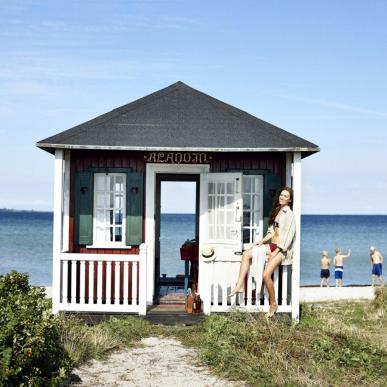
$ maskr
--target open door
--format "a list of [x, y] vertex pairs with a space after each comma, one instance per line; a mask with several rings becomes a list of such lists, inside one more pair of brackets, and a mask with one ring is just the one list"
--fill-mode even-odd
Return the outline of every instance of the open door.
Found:
[[[234, 282], [234, 279], [237, 275], [237, 267], [241, 259], [242, 249], [242, 232], [243, 212], [242, 189], [242, 173], [207, 173], [201, 174], [200, 189], [200, 215], [199, 278], [199, 288], [203, 301], [204, 312], [209, 313], [211, 306], [211, 300], [218, 298], [218, 291], [223, 299], [227, 298], [227, 294], [230, 290], [231, 285], [214, 289], [214, 283], [218, 283], [215, 277], [219, 277], [233, 276], [227, 282]], [[203, 245], [210, 245], [214, 250], [214, 260], [204, 260], [200, 253], [203, 249]], [[230, 267], [229, 263], [234, 263], [233, 268], [234, 273], [229, 271]], [[217, 264], [215, 269], [215, 262], [226, 262], [225, 266]]]

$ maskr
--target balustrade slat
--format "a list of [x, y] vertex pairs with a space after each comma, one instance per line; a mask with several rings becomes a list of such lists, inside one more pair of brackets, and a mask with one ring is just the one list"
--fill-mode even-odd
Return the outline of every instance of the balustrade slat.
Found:
[[71, 303], [76, 303], [76, 294], [77, 282], [76, 273], [77, 265], [77, 261], [73, 260], [72, 262], [71, 260]]
[[68, 303], [68, 261], [64, 261], [63, 263], [62, 261], [62, 302], [64, 303]]
[[113, 302], [110, 301], [112, 300], [111, 291], [112, 285], [111, 287], [112, 269], [112, 262], [108, 261], [106, 264], [106, 304], [109, 305]]
[[84, 304], [85, 302], [85, 261], [80, 261], [80, 288], [79, 293], [80, 297], [79, 302], [80, 304]]
[[103, 275], [103, 270], [102, 261], [98, 261], [97, 268], [97, 304], [101, 305], [102, 303], [102, 293], [103, 289], [102, 285]]
[[137, 262], [133, 262], [132, 267], [132, 297], [131, 301], [132, 305], [136, 305], [137, 303], [137, 268], [138, 264]]
[[279, 286], [279, 268], [277, 268], [274, 272], [274, 286], [275, 292], [276, 302], [278, 305], [278, 298], [279, 292], [278, 294]]
[[288, 294], [287, 293], [288, 275], [288, 266], [286, 265], [284, 266], [282, 266], [282, 305], [287, 305]]
[[89, 270], [88, 295], [88, 303], [90, 304], [94, 304], [94, 262], [89, 262]]

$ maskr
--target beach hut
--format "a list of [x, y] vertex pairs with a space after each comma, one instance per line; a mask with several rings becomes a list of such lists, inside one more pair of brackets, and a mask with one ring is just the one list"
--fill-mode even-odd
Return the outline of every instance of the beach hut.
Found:
[[[294, 187], [293, 207], [297, 222], [297, 235], [293, 265], [280, 267], [273, 275], [279, 304], [278, 312], [290, 313], [298, 321], [299, 311], [301, 208], [301, 159], [319, 151], [318, 146], [199, 91], [181, 82], [172, 85], [37, 143], [38, 147], [55, 155], [53, 259], [53, 312], [66, 311], [147, 314], [147, 307], [158, 302], [158, 292], [162, 282], [159, 257], [160, 185], [163, 181], [192, 181], [196, 186], [196, 229], [199, 241], [198, 289], [201, 296], [204, 313], [226, 312], [235, 307], [252, 311], [268, 311], [268, 301], [263, 291], [254, 288], [254, 280], [250, 274], [246, 277], [244, 294], [231, 298], [227, 297], [237, 280], [242, 250], [252, 243], [255, 234], [263, 235], [266, 231], [269, 212], [276, 191], [283, 185]], [[214, 249], [213, 258], [204, 257], [201, 253], [208, 245]]]

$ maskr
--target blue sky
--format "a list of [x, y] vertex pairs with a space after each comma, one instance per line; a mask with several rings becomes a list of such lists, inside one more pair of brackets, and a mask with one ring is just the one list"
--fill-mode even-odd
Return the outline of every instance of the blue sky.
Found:
[[322, 152], [303, 161], [303, 213], [387, 213], [385, 198], [387, 187], [386, 171], [387, 155], [387, 2], [382, 0], [322, 1], [132, 1], [2, 1], [0, 5], [0, 207], [42, 210], [51, 210], [53, 189], [53, 156], [34, 147], [37, 141], [164, 87], [179, 80], [319, 145]]

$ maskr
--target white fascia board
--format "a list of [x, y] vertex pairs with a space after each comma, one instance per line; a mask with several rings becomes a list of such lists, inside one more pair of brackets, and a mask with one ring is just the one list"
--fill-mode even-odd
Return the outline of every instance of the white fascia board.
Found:
[[69, 149], [111, 150], [121, 150], [144, 151], [161, 151], [170, 152], [174, 151], [197, 152], [319, 152], [320, 148], [295, 147], [283, 148], [215, 148], [205, 147], [207, 148], [197, 147], [159, 147], [137, 146], [119, 146], [97, 145], [84, 145], [62, 144], [39, 143], [35, 145], [40, 148]]

